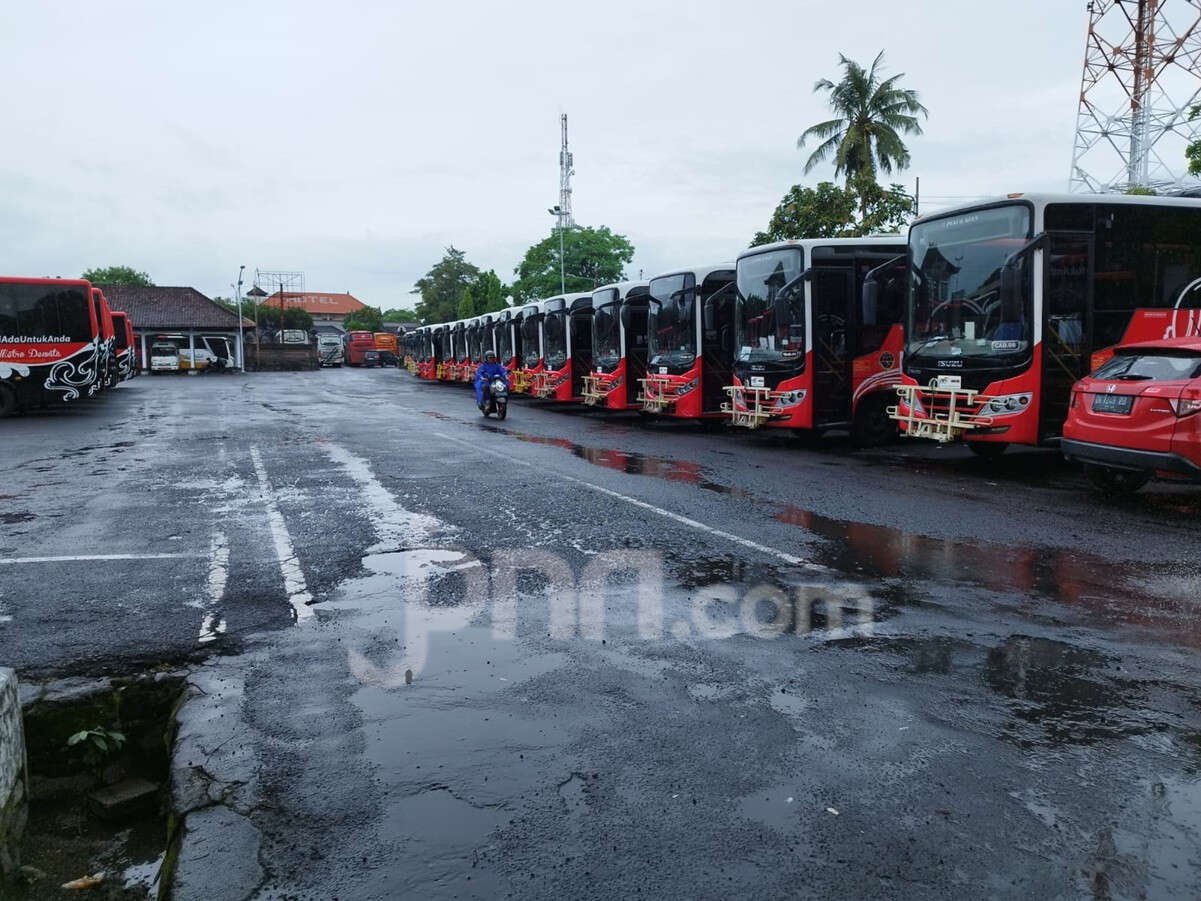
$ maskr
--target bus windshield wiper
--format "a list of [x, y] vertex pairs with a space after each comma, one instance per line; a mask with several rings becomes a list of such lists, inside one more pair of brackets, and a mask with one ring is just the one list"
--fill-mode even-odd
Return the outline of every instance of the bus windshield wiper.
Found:
[[930, 345], [940, 341], [951, 340], [950, 336], [935, 336], [924, 340], [924, 341], [915, 348], [910, 349], [906, 352], [912, 355], [916, 355]]

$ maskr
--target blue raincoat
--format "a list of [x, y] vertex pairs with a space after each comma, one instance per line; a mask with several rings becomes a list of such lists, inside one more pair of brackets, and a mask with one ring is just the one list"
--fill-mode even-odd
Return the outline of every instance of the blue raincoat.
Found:
[[497, 377], [504, 378], [508, 385], [507, 370], [500, 362], [492, 363], [483, 362], [477, 368], [474, 379], [474, 383], [477, 405], [482, 405], [484, 401], [484, 386]]

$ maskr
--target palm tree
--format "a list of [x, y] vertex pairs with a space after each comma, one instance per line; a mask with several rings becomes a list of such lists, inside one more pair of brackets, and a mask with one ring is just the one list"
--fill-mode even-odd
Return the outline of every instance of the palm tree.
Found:
[[919, 101], [917, 91], [898, 88], [897, 83], [904, 73], [880, 81], [879, 69], [884, 55], [882, 50], [874, 60], [869, 71], [840, 53], [840, 62], [845, 73], [837, 85], [826, 78], [815, 83], [813, 92], [828, 92], [830, 106], [839, 116], [808, 128], [798, 139], [797, 145], [800, 149], [810, 137], [822, 141], [808, 158], [804, 170], [808, 174], [817, 164], [833, 158], [836, 175], [845, 173], [848, 187], [868, 177], [875, 182], [877, 169], [889, 173], [907, 168], [910, 162], [909, 154], [900, 134], [922, 134], [917, 115], [928, 116], [928, 111]]

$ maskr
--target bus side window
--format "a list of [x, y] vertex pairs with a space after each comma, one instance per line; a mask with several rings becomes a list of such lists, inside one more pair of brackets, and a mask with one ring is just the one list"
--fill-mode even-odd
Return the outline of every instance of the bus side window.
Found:
[[902, 320], [904, 307], [906, 266], [900, 265], [874, 283], [874, 290], [867, 284], [863, 293], [858, 353], [862, 355], [876, 352], [881, 348], [893, 325]]

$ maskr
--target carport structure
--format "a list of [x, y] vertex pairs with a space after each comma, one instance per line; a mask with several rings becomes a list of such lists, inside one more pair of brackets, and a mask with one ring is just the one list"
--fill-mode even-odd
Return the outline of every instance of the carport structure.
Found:
[[[136, 335], [141, 369], [148, 368], [148, 348], [155, 336], [167, 334], [174, 340], [186, 339], [189, 352], [203, 345], [203, 338], [220, 338], [226, 340], [234, 355], [230, 365], [241, 369], [243, 352], [237, 315], [191, 287], [101, 285], [111, 309], [124, 311], [128, 315]], [[243, 327], [254, 328], [251, 321], [243, 320]]]

